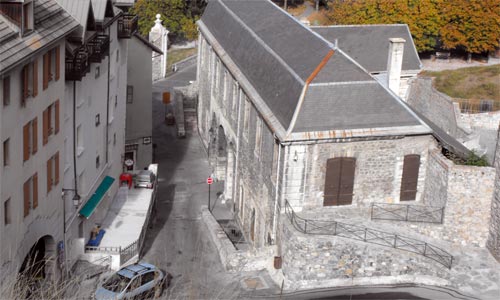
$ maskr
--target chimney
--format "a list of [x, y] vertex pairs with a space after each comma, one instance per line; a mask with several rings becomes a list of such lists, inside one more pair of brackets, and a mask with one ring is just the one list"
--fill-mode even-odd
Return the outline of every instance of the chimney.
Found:
[[389, 48], [387, 68], [387, 85], [395, 94], [399, 95], [400, 81], [401, 72], [403, 59], [404, 45], [406, 41], [402, 38], [390, 38], [389, 41], [390, 43]]

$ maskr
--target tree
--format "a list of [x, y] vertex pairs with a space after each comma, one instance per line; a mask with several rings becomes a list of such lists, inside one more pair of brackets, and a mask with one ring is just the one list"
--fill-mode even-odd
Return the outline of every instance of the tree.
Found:
[[445, 49], [464, 48], [467, 52], [478, 53], [494, 49], [500, 38], [500, 1], [496, 0], [396, 0], [336, 0], [329, 4], [330, 9], [327, 16], [332, 24], [366, 24], [403, 23], [408, 24], [417, 49], [420, 52], [436, 49], [440, 40]]
[[138, 0], [130, 12], [139, 16], [139, 30], [143, 35], [147, 35], [153, 26], [156, 19], [156, 14], [161, 14], [161, 17], [163, 24], [172, 34], [177, 35], [181, 33], [182, 29], [182, 23], [185, 18], [190, 18], [190, 14], [186, 14], [186, 2], [183, 0]]
[[183, 33], [185, 39], [190, 40], [196, 40], [198, 36], [198, 32], [197, 27], [195, 23], [198, 19], [198, 16], [193, 19], [186, 17], [181, 20], [181, 29]]
[[500, 33], [500, 1], [496, 0], [464, 0], [460, 1], [443, 1], [440, 5], [444, 20], [444, 25], [440, 31], [440, 35], [443, 47], [447, 49], [451, 49], [462, 48], [469, 53], [479, 53], [493, 50], [499, 45]]

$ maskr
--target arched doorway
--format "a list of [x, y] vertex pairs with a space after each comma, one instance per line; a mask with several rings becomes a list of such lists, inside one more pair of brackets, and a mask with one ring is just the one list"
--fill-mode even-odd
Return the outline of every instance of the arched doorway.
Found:
[[53, 279], [55, 270], [56, 261], [56, 245], [52, 236], [47, 235], [40, 238], [31, 248], [24, 260], [19, 271], [19, 278], [22, 280], [26, 280], [30, 282], [39, 281], [46, 279]]

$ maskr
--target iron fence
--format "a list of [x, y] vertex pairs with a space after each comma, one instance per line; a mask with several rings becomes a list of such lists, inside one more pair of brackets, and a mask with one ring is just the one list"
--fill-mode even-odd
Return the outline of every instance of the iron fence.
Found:
[[444, 207], [438, 207], [417, 205], [401, 204], [377, 203], [372, 203], [371, 208], [371, 219], [400, 221], [432, 223], [443, 223], [444, 215]]
[[303, 233], [307, 234], [326, 235], [330, 235], [343, 237], [406, 251], [418, 254], [433, 260], [447, 268], [451, 269], [453, 261], [453, 256], [444, 250], [428, 243], [415, 239], [395, 234], [372, 229], [362, 226], [355, 225], [333, 221], [326, 221], [305, 219], [298, 216], [287, 201], [285, 204], [285, 213], [289, 219], [294, 228]]
[[138, 253], [138, 239], [127, 246], [121, 249], [120, 254], [120, 265], [122, 265], [125, 263]]

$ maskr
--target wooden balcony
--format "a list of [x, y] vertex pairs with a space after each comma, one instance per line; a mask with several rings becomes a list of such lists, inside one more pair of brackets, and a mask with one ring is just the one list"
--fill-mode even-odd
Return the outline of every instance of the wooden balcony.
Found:
[[81, 48], [74, 57], [67, 57], [65, 63], [65, 80], [73, 80], [80, 81], [90, 70], [89, 53], [83, 48]]
[[89, 61], [99, 63], [105, 56], [109, 55], [110, 39], [108, 35], [100, 34], [88, 42], [87, 43], [87, 49], [89, 53]]
[[138, 25], [138, 16], [135, 15], [125, 14], [118, 19], [118, 38], [127, 38], [127, 39], [131, 38], [133, 34], [137, 31]]

